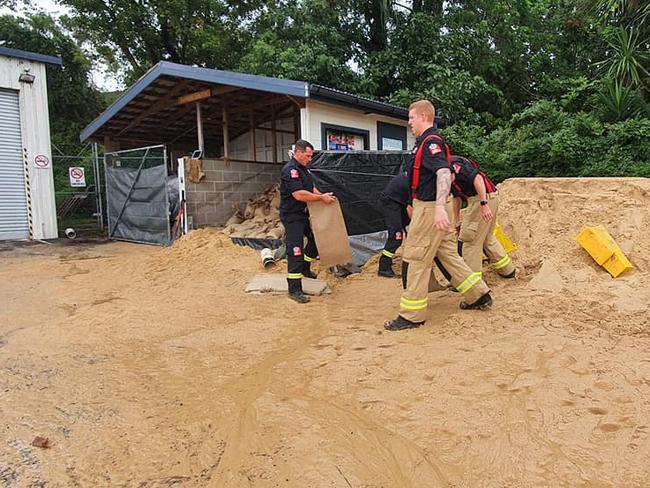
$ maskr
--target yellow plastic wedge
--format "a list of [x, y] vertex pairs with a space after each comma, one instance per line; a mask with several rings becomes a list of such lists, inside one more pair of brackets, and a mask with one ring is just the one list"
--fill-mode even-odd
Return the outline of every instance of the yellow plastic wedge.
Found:
[[633, 266], [607, 231], [601, 224], [593, 227], [586, 227], [576, 236], [576, 240], [592, 257], [597, 263], [603, 267], [614, 277], [618, 277], [620, 274], [633, 268]]
[[505, 252], [509, 254], [517, 250], [517, 245], [508, 238], [503, 230], [498, 223], [495, 226], [493, 233], [494, 235], [501, 244], [505, 251]]

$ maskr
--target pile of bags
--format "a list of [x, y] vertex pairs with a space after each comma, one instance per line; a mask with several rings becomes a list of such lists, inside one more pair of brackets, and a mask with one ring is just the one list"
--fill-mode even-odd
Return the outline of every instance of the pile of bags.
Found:
[[279, 184], [274, 184], [261, 195], [248, 201], [243, 212], [238, 207], [234, 214], [226, 223], [223, 232], [231, 237], [239, 238], [282, 239], [284, 235], [284, 228], [280, 221], [279, 210], [280, 197], [279, 188]]

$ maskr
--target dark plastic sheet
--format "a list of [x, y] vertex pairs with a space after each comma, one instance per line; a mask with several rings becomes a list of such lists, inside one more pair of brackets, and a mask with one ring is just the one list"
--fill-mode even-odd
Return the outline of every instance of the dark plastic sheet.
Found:
[[331, 151], [321, 151], [315, 155], [309, 167], [319, 190], [323, 192], [333, 192], [340, 202], [348, 234], [350, 236], [375, 233], [386, 229], [379, 201], [381, 193], [392, 177], [408, 164], [412, 156], [410, 152], [404, 151], [353, 151], [349, 152]]

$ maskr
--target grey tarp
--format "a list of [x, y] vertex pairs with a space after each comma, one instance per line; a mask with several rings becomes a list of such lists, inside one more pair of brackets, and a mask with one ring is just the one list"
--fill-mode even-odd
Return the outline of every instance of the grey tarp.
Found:
[[142, 169], [106, 166], [106, 180], [108, 211], [108, 229], [110, 238], [147, 243], [166, 245], [170, 243], [169, 201], [167, 193], [167, 172], [164, 164], [155, 167]]

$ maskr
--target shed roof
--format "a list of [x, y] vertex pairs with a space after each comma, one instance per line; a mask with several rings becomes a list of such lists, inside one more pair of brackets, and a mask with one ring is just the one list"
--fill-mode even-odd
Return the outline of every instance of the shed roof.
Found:
[[[205, 101], [205, 124], [221, 124], [221, 107], [227, 104], [232, 117], [232, 124], [248, 125], [249, 111], [282, 102], [290, 106], [297, 101], [309, 98], [406, 120], [408, 113], [406, 109], [318, 85], [305, 82], [190, 66], [161, 61], [153, 67], [106, 110], [81, 132], [81, 141], [91, 138], [97, 139], [107, 136], [116, 138], [128, 135], [134, 139], [149, 140], [161, 140], [165, 137], [178, 137], [178, 131], [191, 124], [193, 104], [182, 106], [175, 102], [184, 96], [203, 90], [213, 89], [214, 96]], [[278, 97], [269, 97], [269, 93]]]
[[10, 48], [0, 47], [0, 56], [3, 56], [12, 58], [23, 59], [48, 64], [57, 65], [62, 66], [62, 60], [60, 57], [56, 56], [43, 55], [43, 54], [26, 51]]

